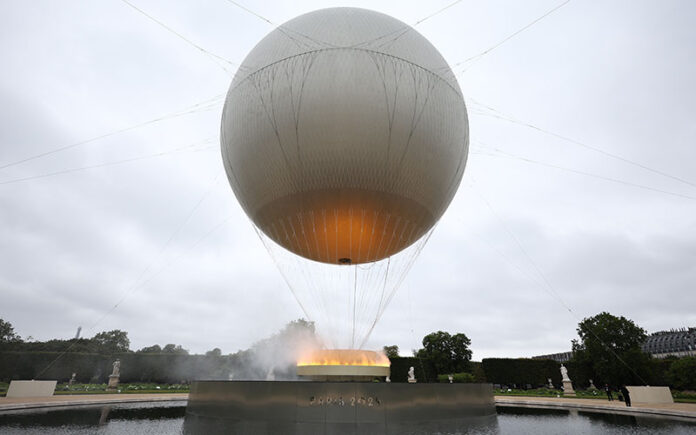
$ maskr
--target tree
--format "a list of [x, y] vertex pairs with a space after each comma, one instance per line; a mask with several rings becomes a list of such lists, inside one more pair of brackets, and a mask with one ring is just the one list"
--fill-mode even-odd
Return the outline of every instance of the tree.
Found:
[[95, 335], [92, 339], [98, 346], [101, 353], [122, 353], [129, 352], [130, 341], [128, 338], [128, 333], [120, 330], [113, 330], [106, 332], [101, 332]]
[[667, 372], [666, 377], [671, 387], [680, 390], [692, 390], [696, 389], [696, 357], [686, 357], [674, 361]]
[[604, 311], [592, 317], [586, 318], [579, 323], [577, 330], [580, 340], [573, 340], [574, 361], [580, 369], [587, 369], [593, 376], [595, 382], [606, 383], [616, 387], [625, 384], [644, 384], [643, 379], [648, 377], [650, 369], [650, 356], [642, 352], [641, 347], [647, 337], [646, 331], [624, 316], [616, 317]]
[[390, 346], [385, 346], [384, 345], [383, 350], [386, 356], [391, 359], [392, 358], [398, 358], [399, 356], [399, 349], [398, 345], [392, 345]]
[[162, 348], [157, 344], [148, 347], [144, 347], [137, 351], [137, 353], [160, 353], [162, 352]]
[[472, 352], [469, 348], [471, 341], [465, 334], [461, 333], [452, 335], [446, 332], [438, 331], [425, 336], [422, 341], [423, 349], [418, 350], [415, 355], [419, 358], [429, 360], [433, 366], [437, 374], [448, 374], [453, 373], [464, 372], [469, 371]]
[[177, 354], [183, 355], [187, 355], [189, 354], [188, 350], [184, 349], [181, 345], [170, 344], [166, 344], [162, 349], [162, 353]]
[[221, 357], [222, 353], [220, 348], [215, 348], [211, 350], [206, 352], [205, 356], [208, 357]]
[[7, 322], [0, 318], [0, 343], [6, 343], [19, 342], [21, 341], [21, 337], [15, 333], [13, 327], [10, 322]]

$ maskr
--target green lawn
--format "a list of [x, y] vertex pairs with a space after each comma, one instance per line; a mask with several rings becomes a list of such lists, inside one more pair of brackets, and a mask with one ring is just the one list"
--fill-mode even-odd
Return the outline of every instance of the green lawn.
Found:
[[67, 383], [62, 383], [57, 385], [55, 395], [66, 394], [97, 394], [112, 393], [116, 394], [121, 393], [139, 393], [189, 393], [189, 385], [177, 384], [136, 383], [126, 383], [120, 384], [116, 390], [106, 391], [107, 384], [74, 384], [68, 387]]
[[[517, 389], [494, 389], [494, 394], [502, 396], [516, 396], [539, 397], [564, 397], [562, 390], [555, 390], [540, 388], [542, 389], [531, 389], [527, 390]], [[602, 399], [606, 400], [606, 395], [602, 392], [598, 390], [576, 390], [575, 393], [577, 398], [590, 399]]]
[[[494, 389], [494, 394], [502, 396], [515, 396], [538, 397], [563, 397], [562, 390], [538, 389], [523, 390], [519, 389], [512, 389], [509, 391], [506, 389]], [[696, 403], [696, 392], [688, 391], [673, 391], [672, 395], [675, 403]], [[606, 400], [606, 395], [603, 391], [595, 390], [581, 390], [579, 391], [575, 391], [577, 398]], [[615, 391], [613, 394], [615, 401], [618, 394]]]

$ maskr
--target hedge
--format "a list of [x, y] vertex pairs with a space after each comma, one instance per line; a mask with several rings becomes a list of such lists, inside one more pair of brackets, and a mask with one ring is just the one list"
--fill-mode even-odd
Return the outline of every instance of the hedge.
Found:
[[686, 390], [696, 390], [696, 357], [688, 357], [673, 361], [669, 369], [666, 373], [667, 381], [677, 389]]
[[485, 371], [484, 371], [482, 366], [482, 362], [471, 361], [470, 364], [471, 372], [474, 377], [474, 382], [479, 383], [489, 383], [485, 375]]
[[419, 383], [428, 382], [437, 382], [437, 376], [431, 363], [427, 360], [414, 357], [400, 357], [396, 358], [390, 358], [391, 363], [390, 376], [390, 380], [393, 382], [407, 382], [409, 368], [414, 366], [414, 373], [416, 378]]
[[561, 386], [560, 364], [553, 360], [539, 359], [523, 359], [487, 358], [482, 360], [482, 367], [486, 378], [489, 383], [511, 386], [509, 387], [526, 388], [527, 384], [534, 388], [541, 387], [548, 384], [549, 377], [555, 386]]
[[120, 378], [121, 382], [141, 382], [178, 383], [198, 379], [227, 379], [232, 358], [227, 356], [215, 356], [168, 354], [154, 354], [132, 353], [108, 355], [85, 353], [33, 352], [1, 352], [0, 357], [0, 381], [8, 382], [13, 379], [54, 379], [60, 382], [68, 381], [73, 373], [76, 373], [76, 381], [84, 383], [98, 383], [107, 382], [112, 370], [113, 361], [118, 358], [121, 362]]
[[[106, 383], [112, 370], [112, 363], [118, 357], [121, 361], [121, 382], [133, 382], [179, 383], [197, 379], [228, 379], [229, 373], [234, 373], [237, 379], [245, 378], [240, 367], [249, 365], [236, 355], [219, 356], [131, 353], [108, 355], [92, 353], [26, 352], [4, 351], [0, 353], [0, 382], [8, 382], [14, 379], [53, 379], [63, 382], [69, 381], [72, 373], [77, 373], [76, 380], [82, 383]], [[521, 388], [546, 386], [550, 377], [555, 387], [561, 387], [560, 364], [552, 360], [487, 358], [480, 363], [470, 362], [474, 382], [485, 382]], [[667, 385], [675, 389], [696, 389], [696, 357], [677, 359], [651, 359], [651, 376], [645, 381], [651, 385]], [[407, 382], [409, 368], [413, 366], [418, 382], [438, 382], [438, 376], [429, 360], [413, 357], [391, 358], [391, 382]], [[603, 385], [602, 380], [593, 377], [588, 368], [580, 366], [571, 361], [565, 365], [576, 389], [587, 388], [591, 377], [598, 388]], [[246, 374], [246, 379], [258, 378], [252, 375]], [[50, 364], [49, 368], [38, 376]]]

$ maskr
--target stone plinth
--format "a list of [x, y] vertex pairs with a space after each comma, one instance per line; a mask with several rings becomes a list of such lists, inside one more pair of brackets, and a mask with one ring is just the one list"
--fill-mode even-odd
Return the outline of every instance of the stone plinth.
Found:
[[119, 383], [119, 379], [121, 378], [117, 375], [110, 375], [109, 378], [107, 389], [113, 390], [118, 388]]
[[572, 381], [563, 381], [563, 386], [564, 396], [575, 397], [576, 395], [572, 385]]
[[44, 397], [53, 396], [57, 382], [56, 380], [50, 381], [22, 380], [12, 380], [9, 386], [6, 396], [7, 398], [30, 397]]
[[674, 403], [669, 387], [639, 386], [627, 386], [632, 404], [633, 403], [667, 404]]

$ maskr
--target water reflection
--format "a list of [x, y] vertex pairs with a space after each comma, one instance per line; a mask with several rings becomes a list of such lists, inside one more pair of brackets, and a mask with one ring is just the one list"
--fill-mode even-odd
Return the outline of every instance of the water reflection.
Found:
[[[390, 426], [387, 433], [413, 435], [472, 435], [561, 434], [662, 435], [672, 434], [683, 435], [696, 433], [696, 422], [680, 421], [660, 418], [578, 411], [577, 415], [565, 410], [548, 410], [500, 407], [496, 416], [475, 421], [469, 418], [465, 426], [462, 421], [439, 422], [435, 423], [417, 422], [402, 426]], [[106, 434], [149, 435], [180, 434], [184, 428], [185, 402], [130, 404], [0, 413], [0, 433], [4, 435], [27, 435], [51, 433], [61, 435]], [[268, 434], [370, 434], [374, 428], [348, 424], [329, 427], [322, 425], [297, 425], [275, 426], [258, 422], [236, 422], [230, 419], [228, 428], [221, 433]], [[201, 434], [212, 435], [222, 431], [203, 427]]]
[[649, 416], [639, 416], [622, 414], [573, 410], [498, 407], [498, 425], [500, 434], [537, 434], [542, 435], [561, 434], [599, 434], [622, 435], [665, 435], [669, 434], [682, 435], [692, 435], [696, 433], [696, 421], [683, 419], [671, 419]]
[[210, 435], [226, 434], [241, 435], [266, 435], [275, 434], [298, 435], [321, 435], [325, 434], [340, 435], [472, 435], [487, 435], [500, 434], [496, 415], [485, 417], [461, 419], [429, 421], [413, 421], [401, 424], [395, 423], [341, 423], [337, 422], [327, 423], [250, 421], [220, 420], [212, 420], [208, 418], [197, 420], [188, 415], [184, 424], [184, 435], [197, 435], [201, 434]]
[[116, 405], [54, 408], [15, 411], [0, 413], [0, 434], [16, 434], [27, 435], [51, 433], [56, 434], [145, 434], [172, 434], [181, 433], [186, 402], [182, 401], [163, 403], [148, 403], [120, 404]]

